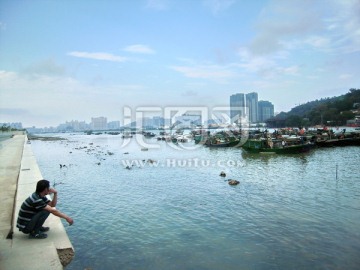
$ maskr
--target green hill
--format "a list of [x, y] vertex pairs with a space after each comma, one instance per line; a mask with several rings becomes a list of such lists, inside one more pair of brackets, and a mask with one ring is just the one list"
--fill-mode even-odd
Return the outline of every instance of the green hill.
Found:
[[347, 94], [336, 97], [322, 99], [313, 101], [294, 107], [288, 112], [282, 112], [273, 118], [266, 121], [267, 125], [270, 127], [304, 127], [318, 125], [345, 125], [347, 120], [354, 119], [355, 115], [352, 111], [360, 108], [360, 89], [351, 88]]

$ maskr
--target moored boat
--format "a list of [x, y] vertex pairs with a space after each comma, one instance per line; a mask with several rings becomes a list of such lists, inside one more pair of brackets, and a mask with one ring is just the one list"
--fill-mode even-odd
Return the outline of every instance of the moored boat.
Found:
[[321, 140], [315, 142], [318, 147], [328, 147], [347, 146], [360, 146], [360, 138], [356, 137], [352, 138], [345, 138]]
[[313, 148], [314, 148], [314, 144], [308, 141], [303, 138], [299, 138], [299, 140], [293, 140], [290, 144], [288, 141], [282, 140], [263, 138], [258, 139], [248, 139], [242, 147], [245, 150], [252, 153], [271, 154], [295, 154], [307, 152]]

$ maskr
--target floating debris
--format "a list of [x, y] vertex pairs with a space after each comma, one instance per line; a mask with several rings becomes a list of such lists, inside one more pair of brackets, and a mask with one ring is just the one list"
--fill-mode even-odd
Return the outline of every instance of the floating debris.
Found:
[[226, 177], [226, 173], [223, 171], [222, 171], [219, 176], [224, 177]]

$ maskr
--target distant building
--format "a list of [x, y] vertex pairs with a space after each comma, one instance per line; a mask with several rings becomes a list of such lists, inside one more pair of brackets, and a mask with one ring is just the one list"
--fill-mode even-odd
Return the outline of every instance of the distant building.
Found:
[[245, 117], [245, 95], [241, 93], [239, 93], [230, 96], [230, 113], [231, 123], [238, 123], [238, 119], [244, 117]]
[[237, 121], [233, 121], [238, 114], [240, 118], [241, 117], [247, 117], [249, 124], [254, 124], [259, 122], [264, 123], [268, 119], [274, 116], [274, 106], [271, 102], [267, 101], [258, 101], [258, 93], [252, 92], [247, 94], [239, 93], [230, 96], [230, 115], [233, 123]]
[[120, 129], [120, 121], [110, 121], [112, 122], [108, 122], [108, 129], [111, 130], [116, 130]]
[[258, 94], [255, 92], [250, 93], [246, 94], [246, 106], [249, 110], [249, 119], [250, 123], [257, 123], [258, 121]]
[[259, 101], [258, 104], [258, 121], [262, 123], [271, 118], [274, 117], [274, 106], [271, 102], [267, 101]]
[[143, 118], [136, 120], [140, 123], [142, 123], [142, 127], [145, 128], [151, 128], [153, 125], [153, 118], [147, 117], [143, 117]]
[[175, 118], [175, 123], [172, 123], [173, 125], [179, 128], [192, 127], [203, 124], [202, 123], [201, 116], [200, 114], [183, 114], [183, 115], [176, 117]]
[[154, 127], [159, 128], [159, 127], [163, 127], [165, 125], [165, 121], [163, 117], [158, 116], [154, 116], [153, 119], [153, 123]]
[[99, 117], [95, 118], [91, 118], [91, 129], [94, 130], [106, 130], [107, 128], [107, 118], [105, 117]]
[[73, 120], [69, 122], [67, 120], [64, 124], [60, 124], [57, 128], [58, 131], [67, 132], [79, 131], [83, 131], [89, 129], [89, 125], [84, 122], [86, 121], [81, 121]]

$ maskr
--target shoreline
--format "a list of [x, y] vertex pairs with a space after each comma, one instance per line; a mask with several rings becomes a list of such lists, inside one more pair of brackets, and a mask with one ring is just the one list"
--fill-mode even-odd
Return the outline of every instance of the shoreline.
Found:
[[57, 137], [41, 136], [30, 134], [28, 134], [27, 137], [28, 137], [28, 141], [34, 140], [49, 141], [68, 140], [66, 139], [61, 137]]
[[19, 209], [23, 201], [34, 191], [37, 181], [43, 178], [32, 150], [26, 135], [15, 135], [8, 139], [0, 141], [1, 145], [1, 163], [0, 194], [2, 198], [1, 210], [2, 216], [7, 215], [1, 221], [0, 226], [1, 230], [0, 261], [0, 269], [52, 269], [56, 270], [64, 269], [72, 260], [74, 256], [74, 249], [66, 232], [64, 226], [59, 218], [53, 215], [49, 216], [44, 225], [51, 228], [47, 239], [37, 240], [30, 239], [16, 228], [16, 223]]

